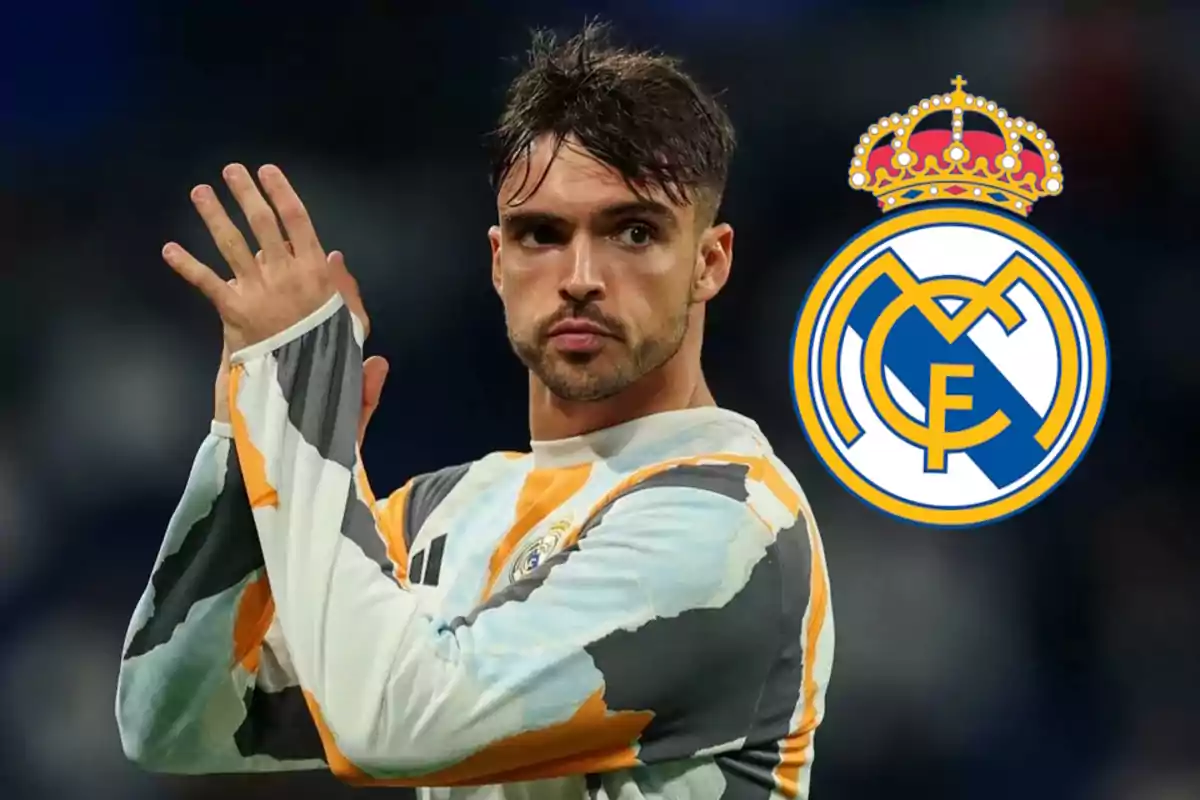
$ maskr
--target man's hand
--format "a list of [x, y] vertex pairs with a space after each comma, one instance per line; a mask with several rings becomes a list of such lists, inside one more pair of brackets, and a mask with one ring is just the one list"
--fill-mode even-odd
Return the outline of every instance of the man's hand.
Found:
[[327, 257], [304, 206], [279, 168], [267, 165], [259, 169], [259, 178], [278, 213], [278, 217], [244, 166], [234, 163], [223, 170], [224, 178], [245, 216], [261, 250], [257, 258], [209, 185], [197, 186], [190, 196], [232, 272], [234, 281], [226, 281], [176, 243], [167, 243], [162, 254], [168, 264], [211, 301], [223, 320], [227, 345], [232, 352], [264, 340], [298, 322], [325, 304], [339, 289], [338, 272], [348, 277], [341, 260]]
[[[252, 256], [241, 233], [229, 218], [210, 186], [199, 186], [192, 190], [192, 200], [208, 227], [216, 244], [236, 276], [252, 273], [257, 278], [273, 269], [267, 258], [263, 236], [255, 227], [255, 234], [263, 248]], [[239, 277], [224, 282], [209, 268], [172, 242], [164, 248], [164, 257], [173, 268], [213, 300], [205, 285], [211, 289], [213, 278], [224, 284], [226, 298], [233, 296], [242, 304]], [[327, 279], [362, 323], [366, 334], [370, 333], [370, 321], [363, 304], [357, 282], [349, 272], [342, 253], [334, 251], [325, 256], [321, 253]], [[261, 221], [264, 207], [269, 217], [266, 235], [280, 237], [274, 214], [266, 204], [245, 167], [230, 164], [224, 171], [225, 178], [247, 217], [253, 221], [250, 209], [256, 209]], [[214, 389], [215, 401], [214, 420], [225, 423], [230, 421], [228, 390], [231, 349], [238, 349], [246, 334], [232, 328], [227, 313], [222, 313], [225, 330], [225, 341]], [[362, 405], [358, 439], [361, 446], [366, 427], [378, 404], [389, 366], [384, 357], [372, 356], [364, 362]], [[302, 218], [301, 229], [306, 227], [314, 243], [317, 239], [300, 200], [277, 169], [268, 166], [259, 172], [282, 216], [287, 208]], [[296, 260], [294, 245], [284, 242], [289, 259]], [[276, 188], [283, 202], [271, 191], [272, 170], [277, 177]], [[280, 326], [281, 331], [306, 314], [301, 314], [295, 319]]]

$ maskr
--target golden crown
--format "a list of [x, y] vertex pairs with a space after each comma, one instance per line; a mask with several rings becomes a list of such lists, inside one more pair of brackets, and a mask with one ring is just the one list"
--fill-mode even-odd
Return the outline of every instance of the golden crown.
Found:
[[884, 212], [916, 203], [943, 200], [962, 200], [992, 204], [1026, 217], [1036, 200], [1061, 193], [1063, 184], [1059, 154], [1043, 129], [1021, 117], [1013, 118], [994, 101], [962, 91], [967, 82], [959, 75], [951, 82], [955, 91], [921, 100], [905, 113], [882, 117], [863, 134], [854, 150], [848, 181], [853, 189], [873, 192]]

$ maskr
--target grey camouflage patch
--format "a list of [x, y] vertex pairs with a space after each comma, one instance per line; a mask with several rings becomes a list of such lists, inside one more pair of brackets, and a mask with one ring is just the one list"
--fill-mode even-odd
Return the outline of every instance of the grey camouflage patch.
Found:
[[331, 317], [296, 340], [282, 346], [276, 352], [278, 382], [287, 401], [289, 419], [306, 442], [316, 449], [322, 458], [332, 461], [349, 470], [353, 468], [357, 441], [357, 432], [362, 400], [362, 351], [354, 337], [350, 310], [344, 306]]

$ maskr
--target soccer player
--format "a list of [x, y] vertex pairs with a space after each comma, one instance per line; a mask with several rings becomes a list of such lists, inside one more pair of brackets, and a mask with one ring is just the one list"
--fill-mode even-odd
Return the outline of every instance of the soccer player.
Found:
[[218, 411], [129, 628], [118, 685], [117, 714], [125, 753], [147, 769], [176, 773], [328, 769], [349, 783], [419, 787], [424, 798], [805, 798], [835, 644], [822, 542], [803, 492], [752, 420], [716, 405], [700, 369], [705, 309], [730, 276], [733, 233], [715, 220], [734, 140], [727, 116], [670, 58], [612, 47], [598, 26], [566, 42], [536, 37], [529, 66], [514, 82], [498, 130], [494, 173], [499, 223], [490, 229], [492, 280], [504, 307], [511, 346], [529, 371], [530, 453], [499, 452], [412, 478], [399, 491], [376, 497], [364, 471], [358, 441], [378, 398], [383, 362], [362, 360], [367, 319], [340, 255], [327, 255], [300, 200], [278, 167], [263, 166], [255, 177], [238, 164], [223, 173], [257, 240], [257, 256], [207, 186], [191, 196], [234, 276], [229, 283], [172, 242], [164, 260], [211, 301], [223, 320], [229, 368], [218, 379]]

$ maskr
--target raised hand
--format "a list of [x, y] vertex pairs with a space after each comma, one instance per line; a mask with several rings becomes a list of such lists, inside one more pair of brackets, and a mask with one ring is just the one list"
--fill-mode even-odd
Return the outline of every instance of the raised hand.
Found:
[[231, 220], [211, 186], [201, 185], [192, 190], [191, 198], [233, 274], [233, 282], [224, 279], [174, 241], [163, 247], [164, 261], [212, 302], [223, 322], [227, 347], [233, 352], [267, 339], [305, 318], [330, 300], [350, 278], [340, 258], [329, 260], [315, 232], [307, 210], [281, 170], [271, 165], [262, 167], [257, 174], [275, 210], [260, 191], [249, 171], [239, 163], [227, 166], [222, 174], [247, 220], [261, 251], [255, 257], [242, 233]]
[[[357, 282], [346, 268], [344, 257], [338, 250], [324, 255], [301, 201], [277, 167], [263, 167], [259, 176], [281, 215], [290, 241], [283, 241], [287, 256], [272, 263], [267, 256], [267, 242], [271, 242], [279, 254], [278, 242], [283, 240], [274, 214], [243, 165], [233, 164], [224, 169], [224, 178], [245, 213], [261, 249], [252, 255], [244, 236], [229, 217], [210, 185], [196, 186], [191, 193], [192, 200], [236, 278], [225, 281], [178, 244], [169, 242], [162, 252], [168, 264], [211, 299], [221, 316], [225, 327], [225, 341], [214, 389], [214, 420], [225, 423], [230, 420], [228, 390], [230, 352], [276, 334], [313, 311], [332, 295], [332, 291], [318, 291], [308, 296], [284, 298], [282, 302], [268, 306], [260, 296], [275, 291], [301, 291], [329, 285], [338, 292], [369, 335], [370, 325]], [[362, 405], [358, 438], [361, 445], [367, 424], [378, 405], [389, 367], [386, 359], [375, 355], [364, 361]], [[293, 227], [309, 240], [310, 249], [297, 255]], [[296, 264], [299, 275], [281, 277], [277, 273]], [[248, 276], [254, 291], [243, 291]], [[249, 319], [249, 324], [234, 324], [237, 319]], [[297, 278], [298, 284], [289, 284], [287, 277]], [[248, 318], [257, 313], [261, 318], [256, 322]], [[266, 308], [258, 312], [255, 302]]]

